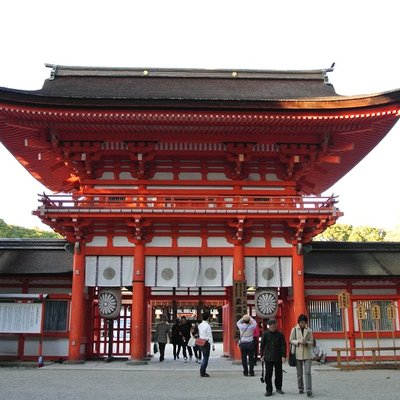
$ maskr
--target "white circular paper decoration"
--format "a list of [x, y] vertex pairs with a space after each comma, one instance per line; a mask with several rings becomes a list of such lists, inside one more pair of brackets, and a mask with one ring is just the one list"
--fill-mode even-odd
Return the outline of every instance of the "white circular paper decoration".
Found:
[[208, 280], [212, 280], [216, 279], [217, 275], [217, 272], [215, 268], [210, 268], [212, 267], [205, 269], [204, 275]]
[[111, 267], [108, 267], [104, 269], [103, 273], [103, 277], [107, 280], [111, 280], [115, 278], [116, 273], [115, 269]]
[[118, 317], [120, 313], [122, 298], [121, 288], [101, 288], [99, 292], [98, 299], [98, 307], [100, 316], [104, 318], [111, 319]]
[[266, 280], [268, 281], [269, 280], [273, 279], [274, 275], [274, 271], [270, 268], [265, 268], [262, 272], [262, 277]]
[[161, 277], [166, 281], [172, 280], [174, 276], [175, 275], [173, 270], [170, 268], [164, 268], [161, 272]]
[[257, 289], [255, 295], [255, 304], [256, 312], [257, 316], [261, 318], [266, 319], [272, 318], [276, 316], [278, 309], [278, 295], [276, 290], [272, 289]]

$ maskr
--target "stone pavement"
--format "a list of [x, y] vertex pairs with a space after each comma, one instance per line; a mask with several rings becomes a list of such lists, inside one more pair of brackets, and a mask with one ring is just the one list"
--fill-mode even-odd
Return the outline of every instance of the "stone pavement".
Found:
[[[42, 368], [4, 367], [0, 369], [0, 400], [91, 399], [121, 399], [146, 400], [165, 399], [172, 400], [247, 399], [264, 398], [265, 385], [260, 382], [261, 365], [256, 366], [256, 377], [243, 377], [241, 365], [233, 365], [231, 360], [221, 357], [221, 345], [217, 345], [217, 351], [211, 355], [208, 371], [211, 378], [199, 378], [199, 367], [194, 361], [186, 363], [181, 359], [174, 362], [169, 348], [166, 354], [166, 361], [161, 364], [156, 356], [147, 365], [128, 365], [122, 360], [107, 363], [100, 361], [89, 361], [84, 364], [72, 365], [51, 363]], [[400, 371], [392, 370], [340, 371], [329, 365], [313, 365], [312, 373], [314, 398], [336, 400], [353, 399], [368, 400], [377, 399], [394, 400], [400, 398]], [[284, 396], [274, 393], [273, 398], [285, 400], [298, 399], [306, 399], [306, 395], [299, 395], [297, 390], [295, 369], [285, 364], [284, 382], [283, 386]]]

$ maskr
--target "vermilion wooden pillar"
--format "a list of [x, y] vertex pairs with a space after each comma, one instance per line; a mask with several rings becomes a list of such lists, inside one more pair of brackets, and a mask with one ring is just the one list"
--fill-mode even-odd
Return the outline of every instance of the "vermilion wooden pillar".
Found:
[[292, 255], [292, 264], [293, 286], [293, 304], [294, 322], [297, 322], [297, 319], [300, 314], [305, 314], [306, 310], [305, 297], [304, 272], [303, 254], [299, 254], [297, 246], [294, 245]]
[[68, 361], [72, 362], [81, 361], [83, 360], [83, 356], [81, 353], [82, 338], [84, 331], [84, 309], [85, 305], [84, 301], [85, 297], [85, 251], [84, 246], [80, 243], [76, 241], [74, 253], [73, 268], [72, 285], [71, 308], [69, 344], [69, 352]]
[[[244, 250], [242, 242], [240, 242], [235, 244], [233, 254], [233, 281], [241, 281], [245, 280]], [[236, 340], [235, 341], [236, 325], [236, 320], [235, 307], [233, 295], [233, 291], [232, 290], [231, 303], [231, 316], [230, 321], [232, 326], [230, 338], [230, 357], [234, 360], [240, 360], [241, 358], [240, 350]]]
[[145, 333], [147, 322], [145, 310], [145, 287], [144, 283], [145, 275], [145, 265], [144, 246], [144, 242], [140, 241], [136, 243], [133, 274], [133, 289], [131, 315], [131, 342], [130, 344], [131, 360], [143, 360], [146, 354]]

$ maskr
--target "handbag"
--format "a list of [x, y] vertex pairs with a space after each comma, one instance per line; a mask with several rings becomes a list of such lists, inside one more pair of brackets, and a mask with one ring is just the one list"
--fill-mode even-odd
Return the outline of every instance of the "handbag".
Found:
[[192, 347], [194, 347], [196, 344], [196, 340], [192, 334], [191, 333], [190, 339], [188, 341], [187, 346]]
[[[288, 362], [289, 366], [294, 367], [295, 367], [297, 363], [296, 354], [296, 350], [294, 346], [289, 341], [290, 345], [290, 348]], [[295, 327], [296, 339], [297, 341], [297, 331]]]
[[204, 339], [199, 338], [195, 339], [195, 345], [199, 347], [204, 347], [208, 341], [209, 340], [205, 339]]
[[158, 346], [157, 342], [154, 342], [153, 349], [154, 354], [158, 353]]

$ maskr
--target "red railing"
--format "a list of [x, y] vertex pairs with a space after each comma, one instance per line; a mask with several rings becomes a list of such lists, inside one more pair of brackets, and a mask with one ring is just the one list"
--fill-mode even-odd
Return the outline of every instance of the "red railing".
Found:
[[337, 202], [336, 197], [267, 196], [226, 195], [222, 196], [180, 195], [153, 195], [109, 194], [92, 194], [79, 196], [63, 195], [41, 195], [39, 200], [42, 204], [38, 211], [39, 214], [51, 212], [72, 212], [76, 213], [89, 212], [97, 212], [108, 213], [121, 212], [182, 213], [189, 212], [220, 213], [261, 213], [265, 212], [288, 213], [337, 213], [338, 209], [334, 206]]

